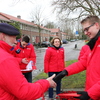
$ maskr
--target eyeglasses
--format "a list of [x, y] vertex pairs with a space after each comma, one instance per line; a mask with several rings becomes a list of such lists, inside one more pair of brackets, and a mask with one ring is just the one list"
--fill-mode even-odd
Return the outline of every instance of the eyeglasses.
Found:
[[84, 32], [88, 32], [89, 28], [93, 26], [95, 23], [93, 23], [93, 24], [87, 27], [82, 31]]

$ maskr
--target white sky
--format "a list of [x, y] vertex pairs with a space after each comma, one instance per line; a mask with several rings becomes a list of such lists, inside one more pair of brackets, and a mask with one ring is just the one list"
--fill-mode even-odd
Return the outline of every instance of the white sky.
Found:
[[[42, 7], [43, 7], [44, 10], [43, 13], [47, 18], [48, 15], [48, 20], [52, 21], [56, 20], [55, 16], [52, 12], [53, 8], [52, 10], [51, 4], [50, 6], [52, 0], [29, 0], [29, 1], [27, 0], [20, 0], [21, 1], [17, 3], [14, 3], [14, 1], [19, 1], [19, 0], [0, 0], [0, 12], [2, 12], [13, 16], [17, 17], [17, 15], [20, 15], [22, 17], [20, 18], [28, 21], [32, 21], [31, 16], [31, 14], [30, 13], [34, 10], [36, 10], [34, 9], [40, 5]], [[31, 1], [34, 3], [28, 2], [30, 1]]]

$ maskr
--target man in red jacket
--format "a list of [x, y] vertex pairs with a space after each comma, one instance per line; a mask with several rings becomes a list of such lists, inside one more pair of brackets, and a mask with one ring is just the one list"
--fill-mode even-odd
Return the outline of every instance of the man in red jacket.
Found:
[[[23, 74], [27, 80], [28, 82], [32, 83], [32, 72], [34, 69], [36, 61], [36, 56], [35, 52], [34, 47], [30, 42], [29, 44], [30, 38], [28, 36], [24, 36], [23, 38], [18, 40], [17, 44], [14, 49], [14, 52], [13, 53], [15, 57], [19, 59], [20, 68]], [[30, 66], [27, 65], [31, 64], [30, 65]]]
[[61, 72], [58, 76], [53, 79], [56, 80], [59, 78], [63, 78], [65, 75], [69, 75], [67, 76], [78, 73], [82, 71], [86, 70], [86, 82], [85, 91], [80, 92], [77, 94], [82, 94], [78, 97], [77, 97], [78, 99], [83, 100], [89, 100], [91, 98], [93, 100], [100, 100], [100, 19], [96, 16], [89, 16], [87, 17], [81, 21], [81, 22], [83, 29], [83, 30], [85, 34], [86, 35], [91, 39], [88, 43], [89, 48], [86, 52], [81, 58], [78, 62], [72, 64], [65, 68], [65, 70]]
[[5, 23], [0, 23], [0, 100], [35, 100], [40, 97], [46, 92], [49, 87], [56, 87], [56, 83], [52, 80], [55, 76], [56, 75], [51, 76], [51, 77], [46, 79], [40, 80], [34, 83], [29, 83], [21, 72], [20, 69], [19, 64], [15, 57], [11, 54], [10, 55], [12, 48], [12, 47], [16, 41], [16, 35], [20, 34], [19, 33], [19, 31], [17, 29], [10, 25]]

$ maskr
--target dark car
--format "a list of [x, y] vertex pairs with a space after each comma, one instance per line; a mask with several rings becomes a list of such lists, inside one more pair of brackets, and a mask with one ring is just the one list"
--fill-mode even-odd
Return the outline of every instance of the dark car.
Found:
[[41, 46], [46, 47], [50, 46], [50, 42], [48, 41], [43, 41], [41, 44]]
[[69, 42], [66, 40], [62, 40], [62, 41], [63, 44], [67, 44]]

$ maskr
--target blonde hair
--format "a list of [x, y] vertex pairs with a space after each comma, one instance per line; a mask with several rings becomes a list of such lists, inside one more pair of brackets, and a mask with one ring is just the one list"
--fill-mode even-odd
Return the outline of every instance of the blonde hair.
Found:
[[56, 37], [52, 39], [50, 43], [51, 43], [52, 46], [54, 44], [54, 40], [57, 39], [60, 41], [60, 47], [62, 44], [61, 39], [58, 37]]

